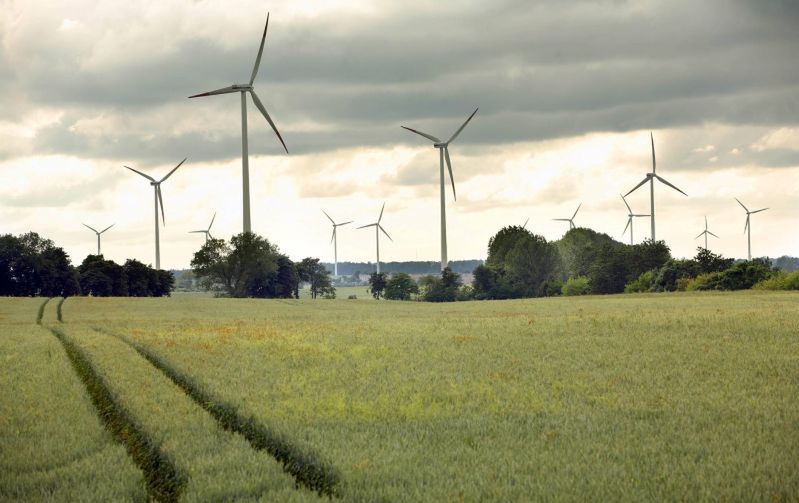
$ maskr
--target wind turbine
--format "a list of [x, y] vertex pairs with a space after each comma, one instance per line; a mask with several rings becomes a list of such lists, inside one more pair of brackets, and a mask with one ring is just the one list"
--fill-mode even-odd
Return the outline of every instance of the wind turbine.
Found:
[[105, 232], [115, 225], [114, 223], [101, 231], [98, 231], [92, 227], [87, 225], [88, 224], [83, 223], [84, 226], [95, 232], [97, 239], [97, 255], [101, 255], [101, 237], [100, 239], [101, 234]]
[[381, 210], [380, 215], [376, 223], [368, 224], [357, 228], [360, 229], [374, 226], [376, 234], [376, 248], [377, 254], [376, 271], [379, 275], [380, 272], [379, 235], [378, 231], [382, 231], [393, 243], [393, 240], [388, 234], [385, 230], [380, 224], [385, 206], [385, 202]]
[[652, 156], [652, 167], [653, 171], [651, 173], [647, 173], [645, 178], [637, 185], [625, 195], [625, 197], [630, 194], [643, 185], [648, 182], [650, 183], [650, 192], [651, 208], [650, 212], [651, 218], [651, 238], [654, 243], [655, 239], [655, 216], [654, 193], [654, 180], [657, 179], [662, 183], [687, 196], [687, 194], [663, 178], [656, 174], [656, 164], [654, 142], [652, 133], [650, 133]]
[[560, 218], [554, 219], [552, 220], [559, 221], [565, 221], [569, 222], [570, 228], [570, 230], [576, 228], [573, 221], [577, 214], [581, 206], [581, 202], [571, 218]]
[[698, 235], [695, 239], [697, 239], [702, 236], [704, 235], [705, 250], [709, 249], [708, 248], [708, 235], [711, 235], [717, 238], [719, 238], [718, 236], [708, 230], [707, 218], [705, 215], [705, 228], [703, 232]]
[[529, 216], [525, 221], [522, 227], [522, 229], [526, 229], [526, 227], [529, 222]]
[[253, 84], [257, 74], [263, 51], [269, 18], [268, 14], [259, 49], [250, 79], [248, 84], [234, 84], [230, 86], [212, 91], [194, 95], [188, 98], [201, 97], [239, 92], [241, 100], [242, 134], [242, 170], [243, 192], [243, 232], [251, 232], [249, 178], [247, 118], [247, 103], [246, 94], [250, 93], [254, 103], [276, 134], [287, 154], [288, 152], [285, 143], [269, 114], [253, 88]]
[[201, 230], [189, 231], [189, 233], [204, 233], [205, 235], [205, 242], [207, 243], [209, 239], [212, 239], [212, 236], [210, 234], [210, 230], [214, 222], [216, 214], [216, 212], [215, 212], [209, 225], [207, 229], [205, 230]]
[[337, 227], [345, 225], [353, 222], [349, 221], [341, 223], [337, 223], [323, 210], [322, 210], [326, 217], [331, 221], [333, 228], [331, 239], [331, 241], [334, 245], [334, 276], [338, 276], [337, 269]]
[[750, 215], [756, 213], [764, 211], [770, 208], [759, 209], [754, 211], [749, 211], [747, 207], [742, 204], [737, 198], [735, 198], [737, 202], [741, 205], [746, 212], [746, 220], [744, 232], [748, 233], [747, 234], [748, 252], [748, 259], [750, 262], [752, 257], [751, 252], [751, 232]]
[[624, 196], [620, 195], [623, 201], [629, 212], [628, 215], [628, 220], [624, 230], [622, 236], [625, 234], [628, 227], [630, 228], [630, 245], [633, 245], [633, 221], [634, 217], [645, 217], [651, 215], [645, 214], [633, 214], [631, 209]]
[[432, 141], [434, 148], [439, 148], [440, 168], [440, 207], [441, 229], [441, 268], [442, 272], [446, 268], [448, 263], [447, 254], [446, 229], [445, 188], [444, 162], [446, 161], [452, 186], [454, 200], [457, 200], [456, 195], [451, 163], [448, 148], [449, 144], [454, 141], [461, 132], [477, 112], [478, 108], [475, 110], [452, 136], [445, 142], [436, 137], [402, 125], [403, 128], [426, 138]]
[[161, 209], [162, 221], [165, 226], [165, 219], [163, 207], [163, 200], [160, 185], [170, 177], [188, 158], [184, 158], [179, 164], [160, 180], [156, 180], [150, 176], [135, 169], [125, 166], [124, 167], [136, 173], [149, 180], [154, 189], [155, 226], [155, 247], [156, 269], [160, 270], [160, 245], [158, 217], [158, 209], [160, 204]]

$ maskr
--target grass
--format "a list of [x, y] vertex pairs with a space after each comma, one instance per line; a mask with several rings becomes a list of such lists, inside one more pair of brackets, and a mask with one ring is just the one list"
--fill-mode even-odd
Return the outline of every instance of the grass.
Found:
[[0, 318], [2, 325], [0, 340], [0, 360], [2, 364], [0, 375], [0, 501], [146, 501], [147, 495], [142, 474], [128, 457], [123, 446], [115, 442], [103, 426], [81, 382], [75, 374], [61, 345], [48, 331], [34, 323], [42, 299], [20, 299], [0, 301]]
[[[70, 299], [63, 307], [68, 332], [88, 354], [149, 434], [171, 448], [175, 462], [188, 471], [198, 464], [218, 423], [125, 342], [90, 330], [94, 326], [126, 337], [190, 382], [200, 392], [319, 459], [341, 476], [337, 491], [347, 501], [691, 500], [788, 501], [799, 497], [799, 476], [794, 465], [799, 456], [799, 296], [794, 292], [702, 292], [445, 304], [351, 301], [339, 292], [339, 300], [262, 301], [180, 297], [169, 299]], [[189, 487], [209, 488], [228, 495], [245, 486], [251, 474], [209, 479], [190, 477]], [[232, 465], [245, 472], [253, 451], [241, 442], [210, 464], [221, 469]]]

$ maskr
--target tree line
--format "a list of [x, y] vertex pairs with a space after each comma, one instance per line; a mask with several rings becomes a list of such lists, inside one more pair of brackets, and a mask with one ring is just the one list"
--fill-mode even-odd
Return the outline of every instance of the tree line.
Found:
[[169, 296], [173, 288], [175, 280], [170, 271], [157, 270], [134, 259], [128, 259], [122, 266], [99, 255], [88, 255], [78, 267], [74, 267], [67, 253], [51, 241], [32, 232], [16, 236], [7, 234], [0, 236], [0, 296], [29, 296], [64, 297], [80, 295], [105, 296]]

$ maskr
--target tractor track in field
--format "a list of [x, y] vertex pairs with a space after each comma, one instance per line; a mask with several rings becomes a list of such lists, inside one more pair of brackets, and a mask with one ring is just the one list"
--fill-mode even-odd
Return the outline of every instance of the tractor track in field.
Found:
[[200, 407], [211, 415], [224, 430], [240, 434], [247, 440], [253, 449], [265, 451], [283, 465], [283, 469], [295, 479], [296, 483], [316, 492], [321, 495], [331, 497], [341, 497], [337, 490], [340, 478], [336, 470], [319, 460], [314, 455], [304, 452], [288, 441], [270, 430], [254, 418], [241, 415], [236, 407], [221, 400], [204, 390], [193, 379], [179, 371], [162, 358], [142, 345], [135, 342], [124, 335], [98, 327], [91, 327], [95, 331], [120, 340], [132, 348], [153, 366], [165, 375]]
[[[52, 327], [46, 328], [60, 341], [75, 371], [84, 385], [102, 423], [116, 441], [123, 445], [135, 463], [142, 471], [146, 480], [148, 495], [151, 500], [162, 502], [176, 502], [187, 483], [187, 477], [180, 473], [168, 457], [153, 443], [116, 400], [105, 382], [92, 365], [87, 355], [60, 330]], [[42, 313], [47, 302], [41, 305], [37, 322], [41, 324]]]
[[39, 307], [36, 319], [36, 324], [41, 325], [42, 325], [42, 321], [44, 314], [45, 309], [48, 302], [53, 298], [46, 298]]
[[63, 323], [63, 316], [62, 307], [64, 303], [67, 299], [67, 297], [62, 297], [60, 301], [58, 302], [56, 310], [57, 312], [57, 320], [59, 323]]

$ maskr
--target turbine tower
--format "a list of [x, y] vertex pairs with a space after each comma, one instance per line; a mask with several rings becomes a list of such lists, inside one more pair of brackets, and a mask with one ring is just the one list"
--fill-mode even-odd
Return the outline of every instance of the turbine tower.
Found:
[[445, 186], [444, 161], [446, 161], [452, 186], [454, 200], [456, 198], [455, 188], [450, 157], [448, 150], [449, 144], [454, 141], [461, 132], [477, 112], [477, 107], [474, 112], [470, 115], [457, 131], [445, 142], [436, 137], [405, 126], [401, 126], [405, 129], [424, 137], [433, 142], [433, 147], [439, 149], [440, 169], [440, 207], [441, 229], [441, 269], [442, 271], [448, 266], [447, 252], [446, 229]]
[[637, 185], [625, 195], [625, 197], [630, 194], [643, 185], [648, 182], [650, 183], [650, 197], [651, 207], [650, 211], [651, 219], [651, 238], [654, 243], [655, 239], [655, 214], [654, 191], [654, 180], [657, 179], [662, 183], [687, 196], [687, 194], [663, 178], [656, 174], [656, 164], [654, 142], [652, 133], [650, 133], [652, 156], [652, 172], [646, 174], [646, 177]]
[[247, 103], [246, 94], [250, 93], [254, 103], [276, 134], [287, 154], [288, 150], [283, 139], [266, 109], [253, 88], [253, 84], [258, 72], [268, 27], [269, 15], [267, 15], [266, 24], [264, 29], [260, 46], [250, 79], [248, 84], [236, 84], [223, 88], [191, 96], [189, 98], [201, 97], [239, 92], [241, 100], [242, 134], [242, 172], [243, 194], [243, 232], [252, 232], [250, 213], [249, 172], [248, 155], [247, 112]]
[[349, 221], [341, 223], [337, 223], [323, 210], [322, 210], [326, 217], [330, 220], [333, 227], [331, 242], [334, 246], [334, 276], [338, 276], [337, 269], [337, 227], [345, 225], [353, 222]]
[[379, 275], [380, 272], [379, 235], [378, 231], [382, 231], [393, 243], [393, 240], [388, 234], [385, 230], [380, 224], [385, 206], [385, 203], [384, 203], [379, 216], [377, 222], [358, 227], [360, 229], [374, 226], [376, 234], [376, 250], [377, 254], [376, 271]]
[[630, 245], [633, 245], [633, 221], [634, 217], [646, 217], [651, 215], [645, 214], [633, 214], [631, 209], [624, 196], [620, 194], [623, 201], [628, 210], [628, 220], [624, 230], [622, 236], [625, 234], [628, 227], [630, 228]]
[[92, 227], [87, 225], [88, 224], [83, 223], [84, 226], [95, 232], [97, 239], [97, 255], [101, 255], [101, 240], [100, 236], [105, 232], [115, 225], [114, 223], [101, 231], [98, 231]]
[[203, 230], [188, 231], [190, 232], [188, 233], [204, 233], [205, 235], [205, 242], [207, 243], [209, 239], [212, 239], [212, 236], [210, 234], [210, 230], [214, 222], [216, 214], [216, 212], [215, 212], [209, 225], [207, 229]]
[[705, 228], [703, 232], [698, 235], [695, 239], [697, 239], [702, 236], [704, 235], [704, 247], [706, 251], [708, 248], [708, 235], [715, 236], [713, 237], [719, 238], [718, 236], [708, 230], [708, 227], [707, 218], [705, 215]]
[[155, 226], [155, 259], [156, 269], [160, 271], [160, 243], [158, 217], [158, 209], [160, 204], [162, 220], [165, 226], [165, 220], [163, 206], [163, 200], [160, 185], [170, 177], [188, 158], [184, 158], [179, 164], [160, 180], [156, 180], [150, 176], [135, 169], [125, 166], [124, 167], [136, 173], [149, 180], [154, 189]]
[[742, 207], [746, 212], [746, 220], [744, 232], [748, 233], [747, 234], [748, 254], [748, 260], [752, 260], [751, 249], [751, 230], [750, 215], [756, 213], [764, 211], [770, 208], [759, 209], [754, 211], [749, 211], [747, 207], [742, 204], [736, 197], [736, 200]]
[[581, 206], [581, 202], [571, 218], [562, 218], [552, 219], [555, 221], [564, 221], [569, 222], [570, 230], [576, 228], [573, 221], [577, 214]]

